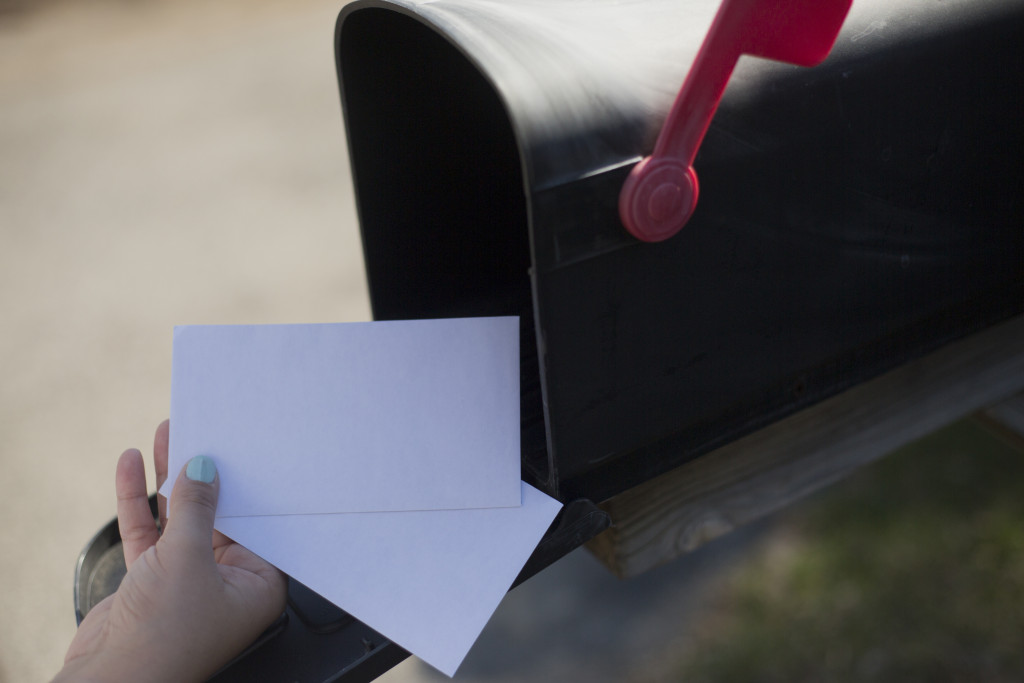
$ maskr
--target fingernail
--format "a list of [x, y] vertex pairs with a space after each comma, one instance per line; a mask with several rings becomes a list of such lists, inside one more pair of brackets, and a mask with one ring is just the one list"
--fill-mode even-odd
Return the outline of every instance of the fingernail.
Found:
[[213, 482], [216, 475], [216, 467], [211, 457], [200, 455], [192, 458], [188, 463], [186, 470], [186, 475], [190, 480], [203, 482], [208, 484]]

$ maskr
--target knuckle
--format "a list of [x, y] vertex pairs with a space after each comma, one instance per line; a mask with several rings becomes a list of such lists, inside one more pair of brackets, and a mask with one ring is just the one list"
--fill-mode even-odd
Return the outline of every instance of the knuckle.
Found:
[[155, 530], [155, 527], [150, 527], [143, 524], [134, 524], [126, 526], [124, 525], [119, 525], [119, 530], [122, 542], [130, 544], [139, 543], [148, 539]]
[[180, 496], [178, 502], [185, 505], [196, 506], [208, 509], [212, 512], [216, 510], [216, 496], [211, 486], [181, 486]]

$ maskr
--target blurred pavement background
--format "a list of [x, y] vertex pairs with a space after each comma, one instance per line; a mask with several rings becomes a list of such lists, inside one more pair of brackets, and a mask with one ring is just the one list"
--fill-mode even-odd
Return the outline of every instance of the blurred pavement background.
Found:
[[117, 456], [129, 446], [150, 454], [154, 428], [168, 413], [172, 326], [183, 323], [275, 323], [368, 320], [369, 315], [332, 55], [333, 27], [340, 1], [123, 2], [112, 0], [0, 4], [0, 361], [4, 370], [0, 388], [0, 516], [3, 539], [0, 561], [0, 681], [47, 681], [58, 669], [73, 633], [72, 576], [78, 551], [114, 512], [113, 475]]

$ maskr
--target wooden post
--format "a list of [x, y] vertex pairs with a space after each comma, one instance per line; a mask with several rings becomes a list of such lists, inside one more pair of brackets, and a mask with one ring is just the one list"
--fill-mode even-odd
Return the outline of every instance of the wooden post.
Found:
[[590, 542], [587, 547], [619, 577], [632, 577], [693, 549], [739, 525], [776, 510], [840, 478], [856, 468], [964, 416], [1024, 390], [1024, 316], [1020, 316], [959, 341], [815, 405], [627, 491], [601, 505], [611, 516], [614, 526]]

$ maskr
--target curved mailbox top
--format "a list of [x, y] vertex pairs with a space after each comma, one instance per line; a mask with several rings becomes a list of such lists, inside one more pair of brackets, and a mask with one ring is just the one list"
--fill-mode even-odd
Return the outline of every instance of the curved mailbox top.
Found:
[[361, 0], [343, 8], [339, 25], [353, 12], [372, 7], [401, 11], [428, 25], [466, 55], [490, 81], [504, 103], [519, 145], [526, 185], [535, 190], [570, 182], [604, 168], [636, 161], [651, 147], [718, 8], [715, 2], [668, 0], [630, 0], [598, 3], [593, 0], [434, 0]]

